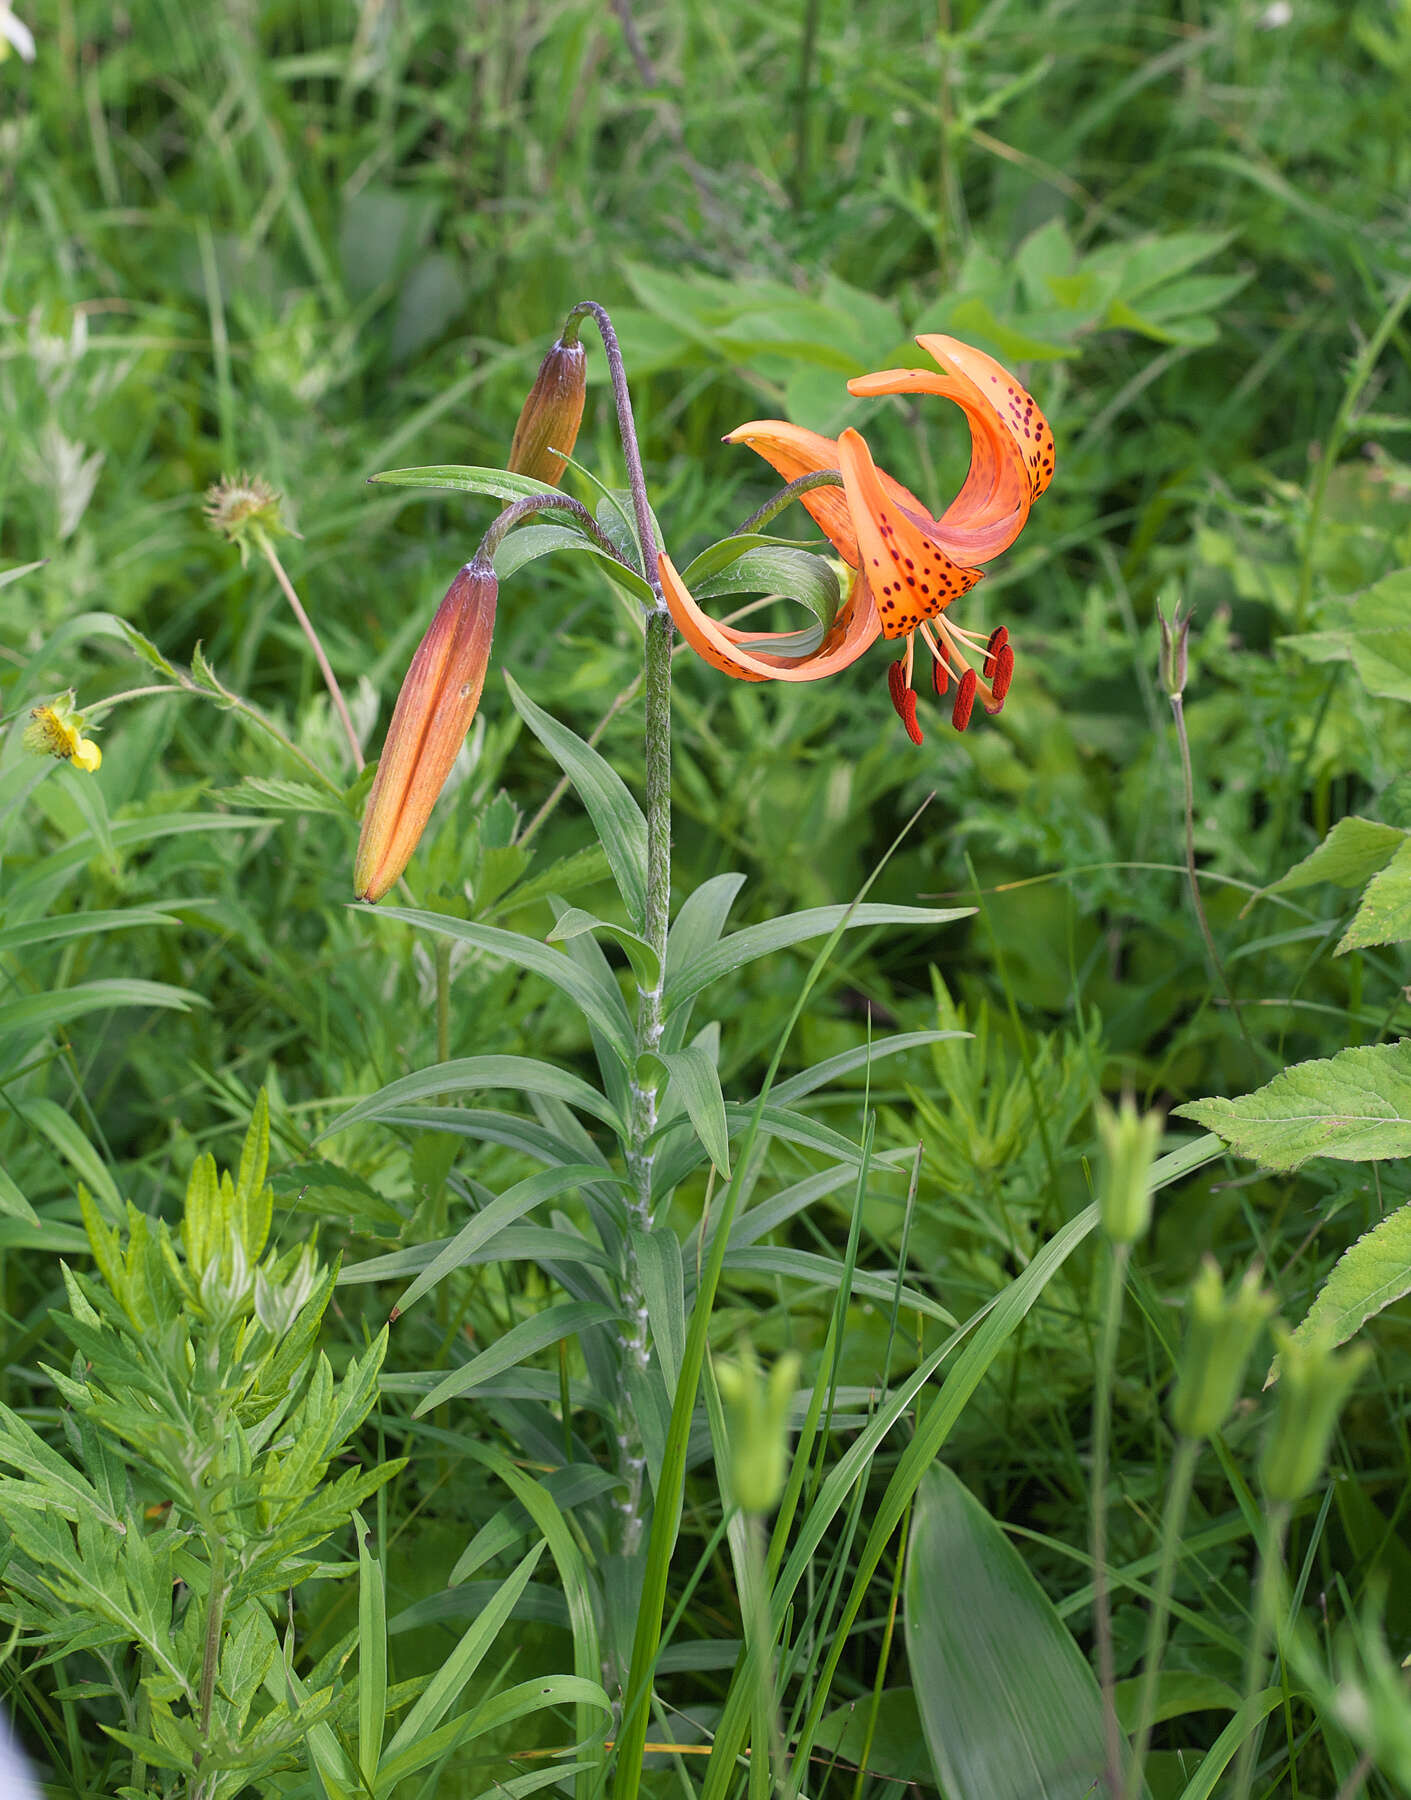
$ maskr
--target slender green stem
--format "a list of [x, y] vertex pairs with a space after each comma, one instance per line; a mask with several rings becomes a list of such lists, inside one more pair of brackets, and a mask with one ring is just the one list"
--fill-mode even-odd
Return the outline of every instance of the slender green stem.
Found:
[[299, 597], [267, 533], [256, 528], [251, 535], [269, 565], [313, 651], [331, 699], [347, 737], [356, 773], [361, 772], [365, 763], [363, 752], [339, 683], [316, 630]]
[[595, 518], [580, 501], [563, 493], [529, 495], [506, 506], [495, 519], [487, 531], [480, 547], [481, 554], [492, 559], [504, 538], [514, 526], [544, 510], [558, 510], [570, 512], [579, 526], [609, 558], [623, 567], [627, 566], [617, 548], [600, 528]]
[[[218, 1670], [227, 1594], [225, 1571], [225, 1540], [216, 1530], [211, 1548], [211, 1560], [202, 1667], [199, 1692], [199, 1730], [203, 1751], [209, 1740], [215, 1686]], [[207, 1785], [203, 1779], [200, 1791], [205, 1792]]]
[[840, 472], [831, 469], [814, 471], [791, 482], [730, 533], [732, 537], [745, 535], [770, 522], [806, 493], [822, 487], [842, 488], [843, 484]]
[[858, 1765], [853, 1792], [853, 1800], [862, 1800], [865, 1779], [871, 1754], [894, 1634], [909, 1535], [912, 1504], [909, 1500], [900, 1525], [898, 1552], [896, 1559], [882, 1644], [880, 1650], [863, 1742], [858, 1757]]
[[1340, 453], [1354, 407], [1373, 371], [1382, 351], [1411, 301], [1411, 280], [1407, 280], [1389, 305], [1371, 338], [1367, 341], [1350, 372], [1341, 403], [1321, 455], [1311, 491], [1300, 560], [1299, 584], [1295, 612], [1295, 631], [1305, 630], [1312, 596], [1314, 550], [1332, 470]]
[[1091, 1530], [1095, 1634], [1099, 1677], [1103, 1701], [1107, 1793], [1114, 1797], [1122, 1792], [1121, 1740], [1113, 1700], [1115, 1671], [1107, 1574], [1107, 1506], [1106, 1499], [1111, 1417], [1111, 1395], [1130, 1246], [1116, 1243], [1112, 1247], [1094, 1387], [1092, 1448], [1092, 1507]]
[[1201, 1448], [1200, 1440], [1184, 1437], [1177, 1441], [1163, 1513], [1159, 1560], [1148, 1619], [1138, 1711], [1138, 1723], [1134, 1753], [1123, 1792], [1127, 1800], [1139, 1800], [1155, 1715], [1157, 1683], [1164, 1650], [1181, 1535]]
[[238, 694], [226, 687], [210, 672], [214, 687], [195, 680], [181, 670], [176, 670], [176, 684], [156, 684], [123, 691], [92, 703], [84, 708], [86, 717], [95, 717], [117, 706], [143, 698], [168, 695], [214, 698], [245, 717], [274, 740], [295, 759], [327, 790], [341, 799], [344, 791], [325, 771], [264, 714]]
[[435, 946], [436, 1016], [437, 1063], [446, 1063], [449, 1059], [450, 1021], [449, 1000], [452, 939], [438, 935]]
[[1201, 897], [1194, 839], [1194, 798], [1192, 762], [1181, 694], [1173, 694], [1170, 698], [1180, 752], [1183, 782], [1185, 855], [1188, 883], [1193, 907], [1213, 971], [1251, 1055], [1257, 1055], [1239, 1006], [1233, 994], [1210, 927]]
[[[1255, 1602], [1246, 1660], [1242, 1706], [1248, 1709], [1262, 1686], [1269, 1642], [1274, 1631], [1275, 1615], [1282, 1578], [1283, 1546], [1289, 1518], [1289, 1507], [1285, 1502], [1268, 1506], [1265, 1517], [1259, 1567], [1255, 1590]], [[1240, 1747], [1232, 1792], [1234, 1800], [1248, 1800], [1265, 1723], [1262, 1719], [1254, 1725]]]

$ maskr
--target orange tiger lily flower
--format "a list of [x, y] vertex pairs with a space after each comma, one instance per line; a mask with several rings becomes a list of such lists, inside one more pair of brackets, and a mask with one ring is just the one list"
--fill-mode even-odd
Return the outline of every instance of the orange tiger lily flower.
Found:
[[947, 336], [929, 335], [916, 339], [940, 370], [895, 369], [857, 377], [847, 387], [857, 397], [922, 392], [951, 400], [965, 412], [971, 433], [971, 465], [960, 492], [938, 519], [900, 483], [876, 467], [864, 438], [850, 427], [835, 441], [780, 420], [751, 422], [730, 433], [725, 441], [747, 443], [789, 481], [820, 470], [838, 469], [844, 486], [812, 489], [799, 498], [855, 574], [847, 602], [817, 648], [801, 656], [784, 648], [794, 633], [744, 633], [714, 621], [697, 605], [665, 553], [659, 565], [665, 595], [678, 629], [702, 658], [738, 680], [812, 681], [847, 667], [879, 637], [904, 640], [904, 655], [889, 668], [890, 697], [914, 743], [923, 741], [912, 679], [917, 635], [932, 657], [932, 682], [938, 697], [957, 682], [951, 721], [964, 731], [977, 698], [993, 714], [1003, 706], [1013, 672], [1014, 654], [1003, 626], [986, 635], [954, 626], [945, 616], [948, 608], [984, 576], [981, 566], [1014, 543], [1054, 471], [1054, 440], [1043, 413], [1011, 374], [986, 354]]

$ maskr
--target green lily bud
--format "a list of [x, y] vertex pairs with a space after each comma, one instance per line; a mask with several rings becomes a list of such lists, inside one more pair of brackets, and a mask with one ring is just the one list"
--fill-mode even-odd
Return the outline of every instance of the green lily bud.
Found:
[[801, 1367], [799, 1356], [791, 1351], [780, 1357], [766, 1376], [751, 1352], [739, 1361], [716, 1363], [715, 1372], [726, 1416], [730, 1481], [737, 1501], [744, 1511], [764, 1514], [773, 1510], [781, 1497], [787, 1476], [789, 1455], [789, 1410]]
[[1188, 1302], [1186, 1337], [1171, 1408], [1172, 1421], [1180, 1435], [1194, 1439], [1206, 1438], [1220, 1429], [1233, 1407], [1253, 1344], [1275, 1305], [1273, 1296], [1261, 1288], [1258, 1271], [1250, 1269], [1228, 1297], [1217, 1263], [1207, 1255], [1192, 1286]]
[[1125, 1096], [1116, 1111], [1100, 1099], [1095, 1112], [1103, 1151], [1099, 1196], [1100, 1214], [1104, 1231], [1115, 1245], [1131, 1244], [1144, 1235], [1151, 1219], [1150, 1173], [1165, 1125], [1161, 1114], [1139, 1114], [1130, 1096]]
[[1173, 607], [1172, 616], [1169, 623], [1158, 603], [1157, 613], [1161, 636], [1159, 671], [1161, 687], [1168, 697], [1174, 699], [1182, 695], [1187, 681], [1188, 665], [1188, 637], [1192, 615], [1182, 612], [1182, 602], [1178, 600]]
[[586, 387], [586, 351], [581, 343], [558, 340], [544, 358], [534, 384], [525, 401], [514, 435], [506, 469], [557, 486], [566, 466], [562, 457], [572, 452], [583, 413]]
[[1369, 1347], [1359, 1344], [1339, 1354], [1324, 1334], [1298, 1335], [1276, 1326], [1280, 1375], [1275, 1412], [1261, 1459], [1260, 1476], [1268, 1499], [1290, 1504], [1302, 1498], [1316, 1483], [1324, 1467], [1332, 1432], [1344, 1401], [1372, 1355]]

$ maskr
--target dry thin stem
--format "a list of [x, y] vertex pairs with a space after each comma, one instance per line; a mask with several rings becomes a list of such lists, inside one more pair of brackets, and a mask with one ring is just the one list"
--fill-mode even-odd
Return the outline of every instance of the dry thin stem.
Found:
[[313, 651], [332, 701], [346, 734], [356, 772], [361, 773], [365, 763], [363, 752], [339, 683], [325, 652], [317, 632], [280, 560], [279, 556], [267, 534], [261, 531], [254, 535]]

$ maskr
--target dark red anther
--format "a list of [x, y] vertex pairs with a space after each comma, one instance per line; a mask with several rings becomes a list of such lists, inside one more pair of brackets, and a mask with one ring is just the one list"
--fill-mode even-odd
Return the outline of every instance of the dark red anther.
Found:
[[898, 714], [904, 718], [903, 707], [903, 697], [907, 690], [906, 670], [904, 660], [897, 660], [889, 665], [887, 678], [891, 701]]
[[933, 660], [932, 667], [933, 688], [938, 698], [944, 697], [950, 687], [950, 673], [949, 664], [938, 657]]
[[1015, 658], [1012, 648], [1007, 643], [999, 651], [996, 657], [992, 683], [994, 700], [994, 710], [998, 710], [1005, 700], [1013, 675]]
[[915, 690], [908, 687], [904, 691], [898, 710], [908, 735], [913, 743], [919, 746], [924, 742], [924, 734], [917, 720], [917, 703], [918, 697]]
[[973, 668], [967, 668], [960, 680], [952, 714], [952, 723], [957, 731], [965, 731], [969, 724], [978, 686], [978, 679]]
[[988, 681], [995, 675], [999, 653], [1008, 643], [1008, 633], [1005, 627], [999, 626], [992, 632], [988, 641], [983, 667], [984, 676]]

